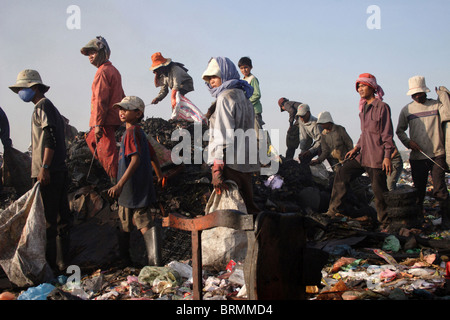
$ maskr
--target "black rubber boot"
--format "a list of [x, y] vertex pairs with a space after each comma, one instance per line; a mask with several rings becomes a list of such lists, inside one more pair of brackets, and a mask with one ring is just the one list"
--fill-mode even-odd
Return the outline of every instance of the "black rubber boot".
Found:
[[161, 226], [157, 225], [150, 228], [143, 236], [144, 239], [148, 257], [148, 266], [162, 266], [161, 242]]

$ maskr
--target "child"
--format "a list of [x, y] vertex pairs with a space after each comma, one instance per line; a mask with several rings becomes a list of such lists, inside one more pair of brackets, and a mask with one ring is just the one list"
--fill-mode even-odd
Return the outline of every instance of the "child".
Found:
[[155, 75], [155, 87], [162, 87], [157, 97], [153, 99], [152, 104], [156, 104], [164, 99], [168, 95], [169, 88], [172, 90], [171, 95], [171, 103], [173, 109], [176, 105], [176, 93], [179, 92], [184, 97], [188, 92], [194, 91], [193, 80], [191, 76], [187, 73], [188, 69], [185, 68], [183, 64], [174, 62], [169, 58], [164, 58], [160, 52], [157, 52], [152, 55], [152, 65], [150, 69]]
[[66, 270], [64, 255], [68, 252], [69, 240], [69, 231], [71, 224], [70, 210], [67, 196], [68, 184], [68, 170], [65, 162], [66, 158], [66, 150], [63, 119], [58, 110], [44, 94], [51, 88], [43, 83], [38, 71], [26, 69], [18, 74], [16, 84], [8, 87], [14, 92], [26, 103], [31, 102], [36, 106], [32, 115], [31, 140], [32, 156], [31, 177], [34, 183], [39, 182], [47, 225], [46, 234], [47, 241], [46, 254], [47, 261], [54, 272]]
[[155, 219], [151, 217], [150, 210], [156, 199], [155, 189], [152, 183], [153, 179], [152, 166], [160, 180], [162, 176], [160, 166], [154, 150], [148, 141], [144, 131], [138, 124], [143, 119], [145, 104], [140, 98], [134, 96], [124, 97], [121, 102], [114, 105], [119, 111], [120, 120], [126, 124], [126, 130], [122, 137], [119, 154], [118, 175], [118, 183], [107, 191], [112, 198], [118, 198], [119, 212], [123, 230], [120, 234], [119, 245], [121, 256], [126, 262], [130, 262], [129, 253], [129, 244], [130, 234], [134, 222], [137, 228], [143, 235], [147, 250], [149, 265], [161, 266], [161, 243], [159, 226], [155, 223]]
[[243, 74], [244, 78], [254, 89], [253, 95], [248, 99], [252, 102], [255, 112], [255, 117], [260, 129], [265, 124], [262, 118], [262, 105], [260, 101], [261, 93], [258, 80], [251, 72], [252, 68], [253, 68], [252, 64], [252, 60], [248, 57], [244, 57], [239, 60], [238, 65], [242, 74]]

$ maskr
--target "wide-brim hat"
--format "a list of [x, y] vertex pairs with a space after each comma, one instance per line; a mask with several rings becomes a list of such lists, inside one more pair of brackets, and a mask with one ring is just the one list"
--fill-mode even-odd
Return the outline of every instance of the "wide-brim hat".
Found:
[[144, 112], [145, 108], [145, 105], [142, 99], [136, 96], [127, 96], [123, 98], [121, 102], [115, 104], [112, 106], [116, 108], [120, 107], [126, 110], [139, 110], [143, 112]]
[[297, 116], [303, 117], [304, 116], [310, 111], [310, 108], [308, 104], [301, 104], [298, 108], [297, 112]]
[[43, 83], [40, 75], [36, 70], [26, 69], [25, 69], [18, 74], [15, 85], [9, 86], [9, 87], [13, 92], [18, 93], [21, 89], [26, 88], [30, 88], [35, 85], [40, 85], [42, 89], [43, 94], [44, 93], [48, 91], [50, 87], [44, 84]]
[[427, 93], [425, 92], [430, 92], [430, 89], [426, 86], [425, 79], [423, 76], [415, 76], [409, 79], [409, 90], [407, 93], [408, 96], [411, 96], [417, 93], [421, 93], [422, 92]]
[[330, 123], [334, 123], [334, 122], [331, 115], [328, 111], [324, 111], [319, 114], [318, 117], [317, 123], [319, 124]]
[[152, 65], [150, 68], [151, 72], [152, 71], [158, 68], [169, 65], [172, 61], [170, 58], [164, 58], [161, 53], [162, 52], [157, 52], [153, 54], [151, 58], [152, 60]]

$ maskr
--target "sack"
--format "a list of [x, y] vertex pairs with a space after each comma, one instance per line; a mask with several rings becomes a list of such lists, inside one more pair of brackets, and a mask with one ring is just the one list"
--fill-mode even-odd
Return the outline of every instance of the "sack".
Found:
[[147, 134], [147, 138], [150, 143], [155, 151], [159, 162], [161, 167], [162, 168], [166, 166], [170, 165], [173, 163], [171, 157], [171, 150], [168, 149], [157, 141], [151, 135]]
[[[219, 271], [223, 271], [230, 260], [239, 261], [244, 261], [247, 253], [248, 241], [246, 231], [232, 229], [225, 227], [218, 227], [202, 231], [201, 241], [202, 253], [202, 264], [204, 268], [210, 268]], [[229, 190], [225, 190], [220, 194], [213, 192], [206, 206], [205, 213], [208, 214], [218, 210], [237, 210], [247, 214], [246, 206], [239, 192], [237, 185], [234, 181], [224, 181], [229, 185]]]
[[176, 105], [173, 109], [171, 120], [184, 120], [192, 122], [200, 122], [206, 125], [207, 123], [207, 119], [201, 111], [188, 99], [177, 91], [176, 96]]
[[34, 286], [47, 281], [53, 278], [53, 274], [46, 260], [46, 222], [43, 203], [40, 191], [40, 184], [38, 181], [34, 187], [6, 209], [0, 213], [0, 264], [11, 282], [19, 287]]
[[234, 181], [228, 180], [224, 182], [228, 185], [228, 190], [224, 190], [218, 195], [214, 189], [209, 199], [205, 209], [205, 215], [219, 210], [236, 210], [242, 212], [246, 214], [247, 210], [244, 202], [237, 185]]

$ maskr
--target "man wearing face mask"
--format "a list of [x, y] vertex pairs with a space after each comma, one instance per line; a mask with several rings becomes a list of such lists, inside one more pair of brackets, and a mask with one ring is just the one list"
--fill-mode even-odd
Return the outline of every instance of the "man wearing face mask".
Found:
[[[396, 132], [397, 136], [406, 147], [411, 149], [410, 158], [411, 171], [414, 184], [418, 191], [418, 203], [422, 206], [425, 195], [429, 172], [431, 171], [433, 186], [433, 196], [439, 203], [443, 226], [450, 227], [449, 214], [449, 195], [445, 180], [445, 170], [447, 166], [446, 162], [443, 131], [441, 125], [440, 110], [444, 107], [439, 101], [427, 98], [427, 92], [431, 91], [427, 88], [424, 76], [415, 76], [409, 79], [409, 90], [406, 94], [412, 97], [413, 101], [404, 107], [401, 111]], [[409, 138], [406, 132], [409, 127]]]
[[32, 116], [32, 126], [31, 130], [32, 136], [31, 144], [32, 150], [32, 158], [31, 177], [34, 183], [39, 181], [47, 225], [46, 235], [47, 239], [46, 253], [47, 261], [54, 271], [61, 271], [65, 269], [63, 256], [67, 252], [69, 241], [68, 231], [70, 227], [70, 211], [68, 202], [67, 191], [69, 182], [66, 164], [66, 150], [63, 119], [58, 110], [44, 94], [49, 90], [49, 86], [43, 84], [38, 71], [28, 69], [19, 73], [16, 83], [8, 88], [17, 93], [24, 102], [32, 102], [35, 106]]
[[95, 66], [97, 70], [92, 86], [91, 109], [91, 114], [89, 124], [90, 130], [86, 138], [86, 141], [91, 151], [96, 157], [110, 178], [114, 182], [117, 177], [118, 161], [118, 151], [115, 138], [115, 132], [121, 124], [117, 109], [113, 108], [113, 105], [120, 102], [125, 96], [120, 73], [112, 64], [109, 60], [111, 51], [107, 42], [103, 37], [98, 36], [81, 49], [82, 54], [89, 57], [90, 63]]

